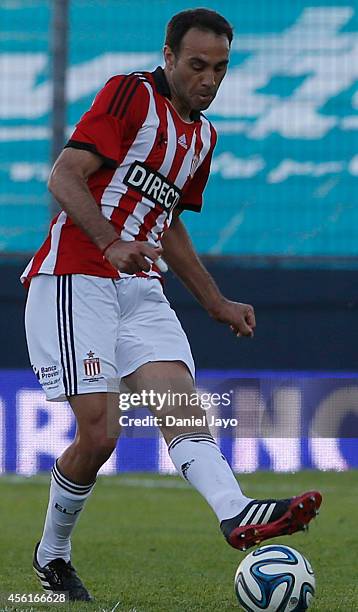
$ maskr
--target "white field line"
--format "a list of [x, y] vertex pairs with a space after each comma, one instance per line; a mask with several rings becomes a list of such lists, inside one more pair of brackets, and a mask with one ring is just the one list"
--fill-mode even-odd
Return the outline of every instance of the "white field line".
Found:
[[[100, 486], [111, 487], [118, 487], [160, 489], [173, 489], [192, 490], [189, 484], [183, 481], [173, 478], [173, 480], [167, 478], [162, 480], [150, 478], [142, 478], [130, 477], [116, 478], [101, 476], [98, 481]], [[245, 488], [249, 489], [249, 493], [252, 494], [256, 491], [260, 493], [269, 492], [272, 494], [278, 492], [284, 492], [286, 495], [291, 488], [292, 490], [292, 495], [301, 493], [307, 485], [298, 478], [287, 484], [272, 483], [272, 485], [266, 484], [258, 485], [253, 483], [250, 487], [250, 480], [245, 476]], [[48, 484], [50, 479], [49, 475], [41, 474], [34, 477], [27, 477], [15, 475], [4, 475], [0, 477], [0, 489], [2, 483], [18, 485], [27, 484], [43, 485]], [[319, 478], [317, 478], [317, 489], [322, 488], [324, 492], [331, 493], [336, 493], [341, 491], [340, 487], [331, 486], [319, 482]]]

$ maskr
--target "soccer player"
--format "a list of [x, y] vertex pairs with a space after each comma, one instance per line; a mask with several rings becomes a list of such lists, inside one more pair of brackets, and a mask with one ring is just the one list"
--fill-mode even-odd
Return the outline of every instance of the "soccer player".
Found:
[[[223, 296], [195, 252], [180, 217], [182, 210], [200, 211], [216, 138], [215, 129], [202, 112], [211, 104], [226, 73], [233, 34], [230, 24], [218, 13], [204, 9], [186, 10], [174, 16], [167, 26], [164, 54], [165, 68], [111, 77], [96, 97], [89, 111], [85, 113], [55, 164], [49, 180], [49, 188], [63, 209], [52, 221], [48, 237], [24, 271], [23, 280], [29, 287], [25, 319], [31, 364], [50, 401], [68, 400], [78, 423], [74, 440], [53, 466], [48, 507], [43, 533], [34, 553], [33, 566], [45, 589], [68, 591], [71, 601], [92, 599], [70, 562], [72, 531], [95, 483], [97, 472], [114, 450], [118, 435], [118, 389], [116, 381], [123, 379], [131, 391], [178, 392], [191, 396], [194, 391], [194, 363], [187, 338], [162, 289], [160, 269], [164, 259], [213, 319], [229, 326], [237, 336], [252, 337], [256, 326], [253, 306], [231, 301]], [[254, 500], [245, 496], [205, 423], [199, 427], [167, 425], [164, 418], [161, 429], [176, 469], [201, 493], [216, 513], [224, 536], [231, 545], [243, 551], [258, 542], [304, 528], [317, 511], [322, 499], [318, 491], [287, 499]], [[179, 418], [204, 416], [199, 406], [165, 406], [162, 412]]]

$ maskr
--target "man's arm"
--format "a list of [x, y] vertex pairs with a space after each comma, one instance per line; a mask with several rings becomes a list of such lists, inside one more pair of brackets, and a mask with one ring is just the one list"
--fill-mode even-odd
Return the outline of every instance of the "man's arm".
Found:
[[177, 215], [173, 219], [171, 226], [164, 234], [162, 240], [162, 245], [164, 249], [163, 257], [173, 271], [206, 310], [216, 320], [230, 325], [235, 334], [252, 337], [255, 326], [255, 318], [254, 311], [252, 306], [231, 301], [223, 296], [213, 279], [200, 260], [192, 244], [185, 227]]
[[[101, 157], [85, 150], [66, 148], [60, 155], [55, 164], [50, 175], [48, 186], [50, 190], [63, 209], [73, 221], [77, 225], [85, 232], [101, 251], [106, 250], [106, 259], [117, 269], [131, 274], [142, 271], [149, 271], [150, 266], [145, 257], [155, 261], [161, 253], [161, 249], [157, 249], [145, 242], [122, 242], [113, 226], [102, 214], [88, 187], [87, 182], [89, 176], [98, 170], [103, 164]], [[115, 241], [107, 250], [106, 247], [113, 241]]]

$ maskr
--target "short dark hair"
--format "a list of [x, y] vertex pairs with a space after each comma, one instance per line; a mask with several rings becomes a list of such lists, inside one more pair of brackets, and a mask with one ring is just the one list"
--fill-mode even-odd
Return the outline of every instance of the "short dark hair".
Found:
[[196, 8], [183, 11], [173, 16], [167, 25], [166, 33], [165, 44], [169, 46], [176, 56], [180, 49], [182, 39], [190, 28], [196, 28], [205, 31], [211, 31], [218, 35], [227, 35], [230, 46], [233, 38], [233, 28], [227, 20], [221, 15], [215, 11], [204, 8]]

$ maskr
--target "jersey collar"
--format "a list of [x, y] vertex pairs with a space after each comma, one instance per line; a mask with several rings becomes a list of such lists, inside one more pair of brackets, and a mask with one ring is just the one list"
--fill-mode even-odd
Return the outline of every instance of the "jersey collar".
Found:
[[[171, 93], [167, 79], [164, 71], [162, 67], [158, 66], [152, 74], [156, 90], [161, 95], [171, 100]], [[190, 118], [194, 121], [199, 121], [201, 115], [200, 111], [196, 111], [192, 110], [190, 114]]]

